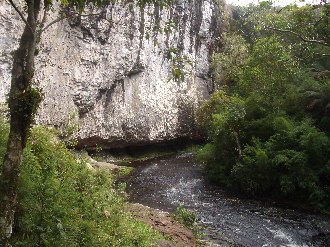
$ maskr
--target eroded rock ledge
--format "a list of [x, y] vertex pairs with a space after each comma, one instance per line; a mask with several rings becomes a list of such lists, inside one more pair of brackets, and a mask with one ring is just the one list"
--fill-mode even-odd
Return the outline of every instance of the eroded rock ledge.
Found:
[[[217, 42], [218, 32], [224, 24], [219, 9], [212, 0], [177, 0], [171, 8], [162, 10], [157, 7], [133, 8], [129, 2], [119, 5], [110, 5], [101, 10], [90, 8], [90, 12], [103, 14], [96, 16], [82, 16], [63, 20], [50, 27], [43, 36], [36, 62], [35, 84], [42, 88], [45, 96], [36, 120], [40, 124], [55, 126], [66, 131], [79, 130], [77, 134], [80, 146], [92, 147], [97, 144], [109, 148], [166, 141], [184, 137], [189, 139], [198, 138], [194, 125], [194, 109], [206, 98], [213, 89], [208, 77], [210, 57]], [[3, 35], [0, 38], [0, 102], [4, 102], [9, 89], [11, 73], [12, 51], [17, 47], [19, 35], [22, 31], [22, 23], [16, 13], [6, 1], [0, 1], [0, 30]], [[171, 63], [164, 57], [169, 48], [176, 48], [181, 55], [185, 55], [194, 62], [192, 66], [186, 66], [187, 75], [185, 81], [179, 83], [171, 80]], [[177, 22], [177, 28], [170, 33], [161, 33], [153, 30], [157, 15], [162, 18], [161, 25], [170, 20]], [[59, 12], [50, 13], [49, 21], [57, 19]]]

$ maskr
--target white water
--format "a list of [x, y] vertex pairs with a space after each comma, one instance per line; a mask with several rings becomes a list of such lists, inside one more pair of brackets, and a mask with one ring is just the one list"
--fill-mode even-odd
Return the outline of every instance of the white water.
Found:
[[181, 204], [194, 211], [203, 227], [205, 238], [223, 246], [268, 247], [330, 247], [330, 217], [313, 215], [288, 209], [284, 209], [263, 205], [259, 202], [250, 200], [243, 200], [230, 196], [220, 188], [212, 187], [206, 184], [202, 175], [202, 166], [194, 161], [193, 156], [188, 154], [147, 163], [137, 168], [128, 185], [128, 192], [131, 196], [131, 200], [149, 206], [171, 211]]

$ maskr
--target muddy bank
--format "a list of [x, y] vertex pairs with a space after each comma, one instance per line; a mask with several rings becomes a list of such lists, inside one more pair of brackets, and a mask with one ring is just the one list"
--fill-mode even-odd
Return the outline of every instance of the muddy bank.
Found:
[[161, 241], [156, 244], [157, 246], [162, 247], [168, 246], [169, 247], [189, 247], [196, 246], [196, 240], [193, 232], [181, 224], [174, 220], [170, 213], [161, 210], [148, 207], [141, 204], [135, 203], [128, 204], [128, 208], [135, 218], [151, 226], [165, 236], [169, 238], [168, 240]]

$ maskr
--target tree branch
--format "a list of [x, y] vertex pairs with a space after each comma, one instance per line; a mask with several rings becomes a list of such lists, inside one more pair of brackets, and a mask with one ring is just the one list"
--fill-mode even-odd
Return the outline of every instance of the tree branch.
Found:
[[25, 18], [23, 14], [18, 8], [13, 1], [14, 0], [8, 0], [10, 4], [15, 10], [19, 15], [23, 21], [30, 30], [33, 34], [33, 31], [31, 27]]
[[330, 54], [319, 53], [315, 53], [315, 55], [322, 56], [329, 56], [330, 58]]
[[284, 33], [289, 33], [294, 35], [299, 38], [303, 41], [305, 42], [317, 44], [325, 46], [330, 46], [330, 43], [328, 43], [322, 40], [312, 40], [308, 39], [297, 33], [291, 30], [275, 28], [276, 27], [266, 27], [266, 29], [268, 29]]
[[[41, 34], [49, 28], [49, 27], [58, 22], [60, 22], [60, 21], [73, 16], [73, 15], [77, 13], [69, 13], [71, 14], [64, 15], [54, 20], [48, 24], [43, 28], [40, 31], [40, 37], [41, 35]], [[102, 12], [98, 13], [92, 14], [78, 14], [77, 16], [85, 17], [88, 16], [94, 16], [102, 14]]]
[[49, 9], [49, 7], [45, 7], [43, 17], [41, 22], [39, 26], [39, 30], [37, 32], [37, 42], [39, 43], [41, 38], [41, 34], [45, 24], [46, 23]]
[[41, 34], [51, 26], [56, 23], [59, 22], [64, 19], [70, 17], [68, 16], [62, 16], [58, 18], [48, 24], [43, 28], [39, 31], [39, 35], [41, 36]]

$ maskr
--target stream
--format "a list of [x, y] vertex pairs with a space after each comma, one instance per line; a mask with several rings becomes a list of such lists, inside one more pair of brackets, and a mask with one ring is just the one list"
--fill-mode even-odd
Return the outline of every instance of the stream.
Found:
[[229, 195], [219, 187], [212, 187], [203, 181], [202, 165], [195, 161], [192, 154], [184, 154], [134, 165], [136, 169], [127, 181], [127, 190], [131, 202], [136, 202], [148, 206], [172, 212], [180, 205], [190, 209], [195, 212], [200, 222], [204, 239], [223, 246], [265, 247], [272, 246], [302, 247], [315, 246], [330, 247], [330, 216], [316, 215], [289, 209], [280, 208], [260, 202], [252, 200], [239, 199]]

